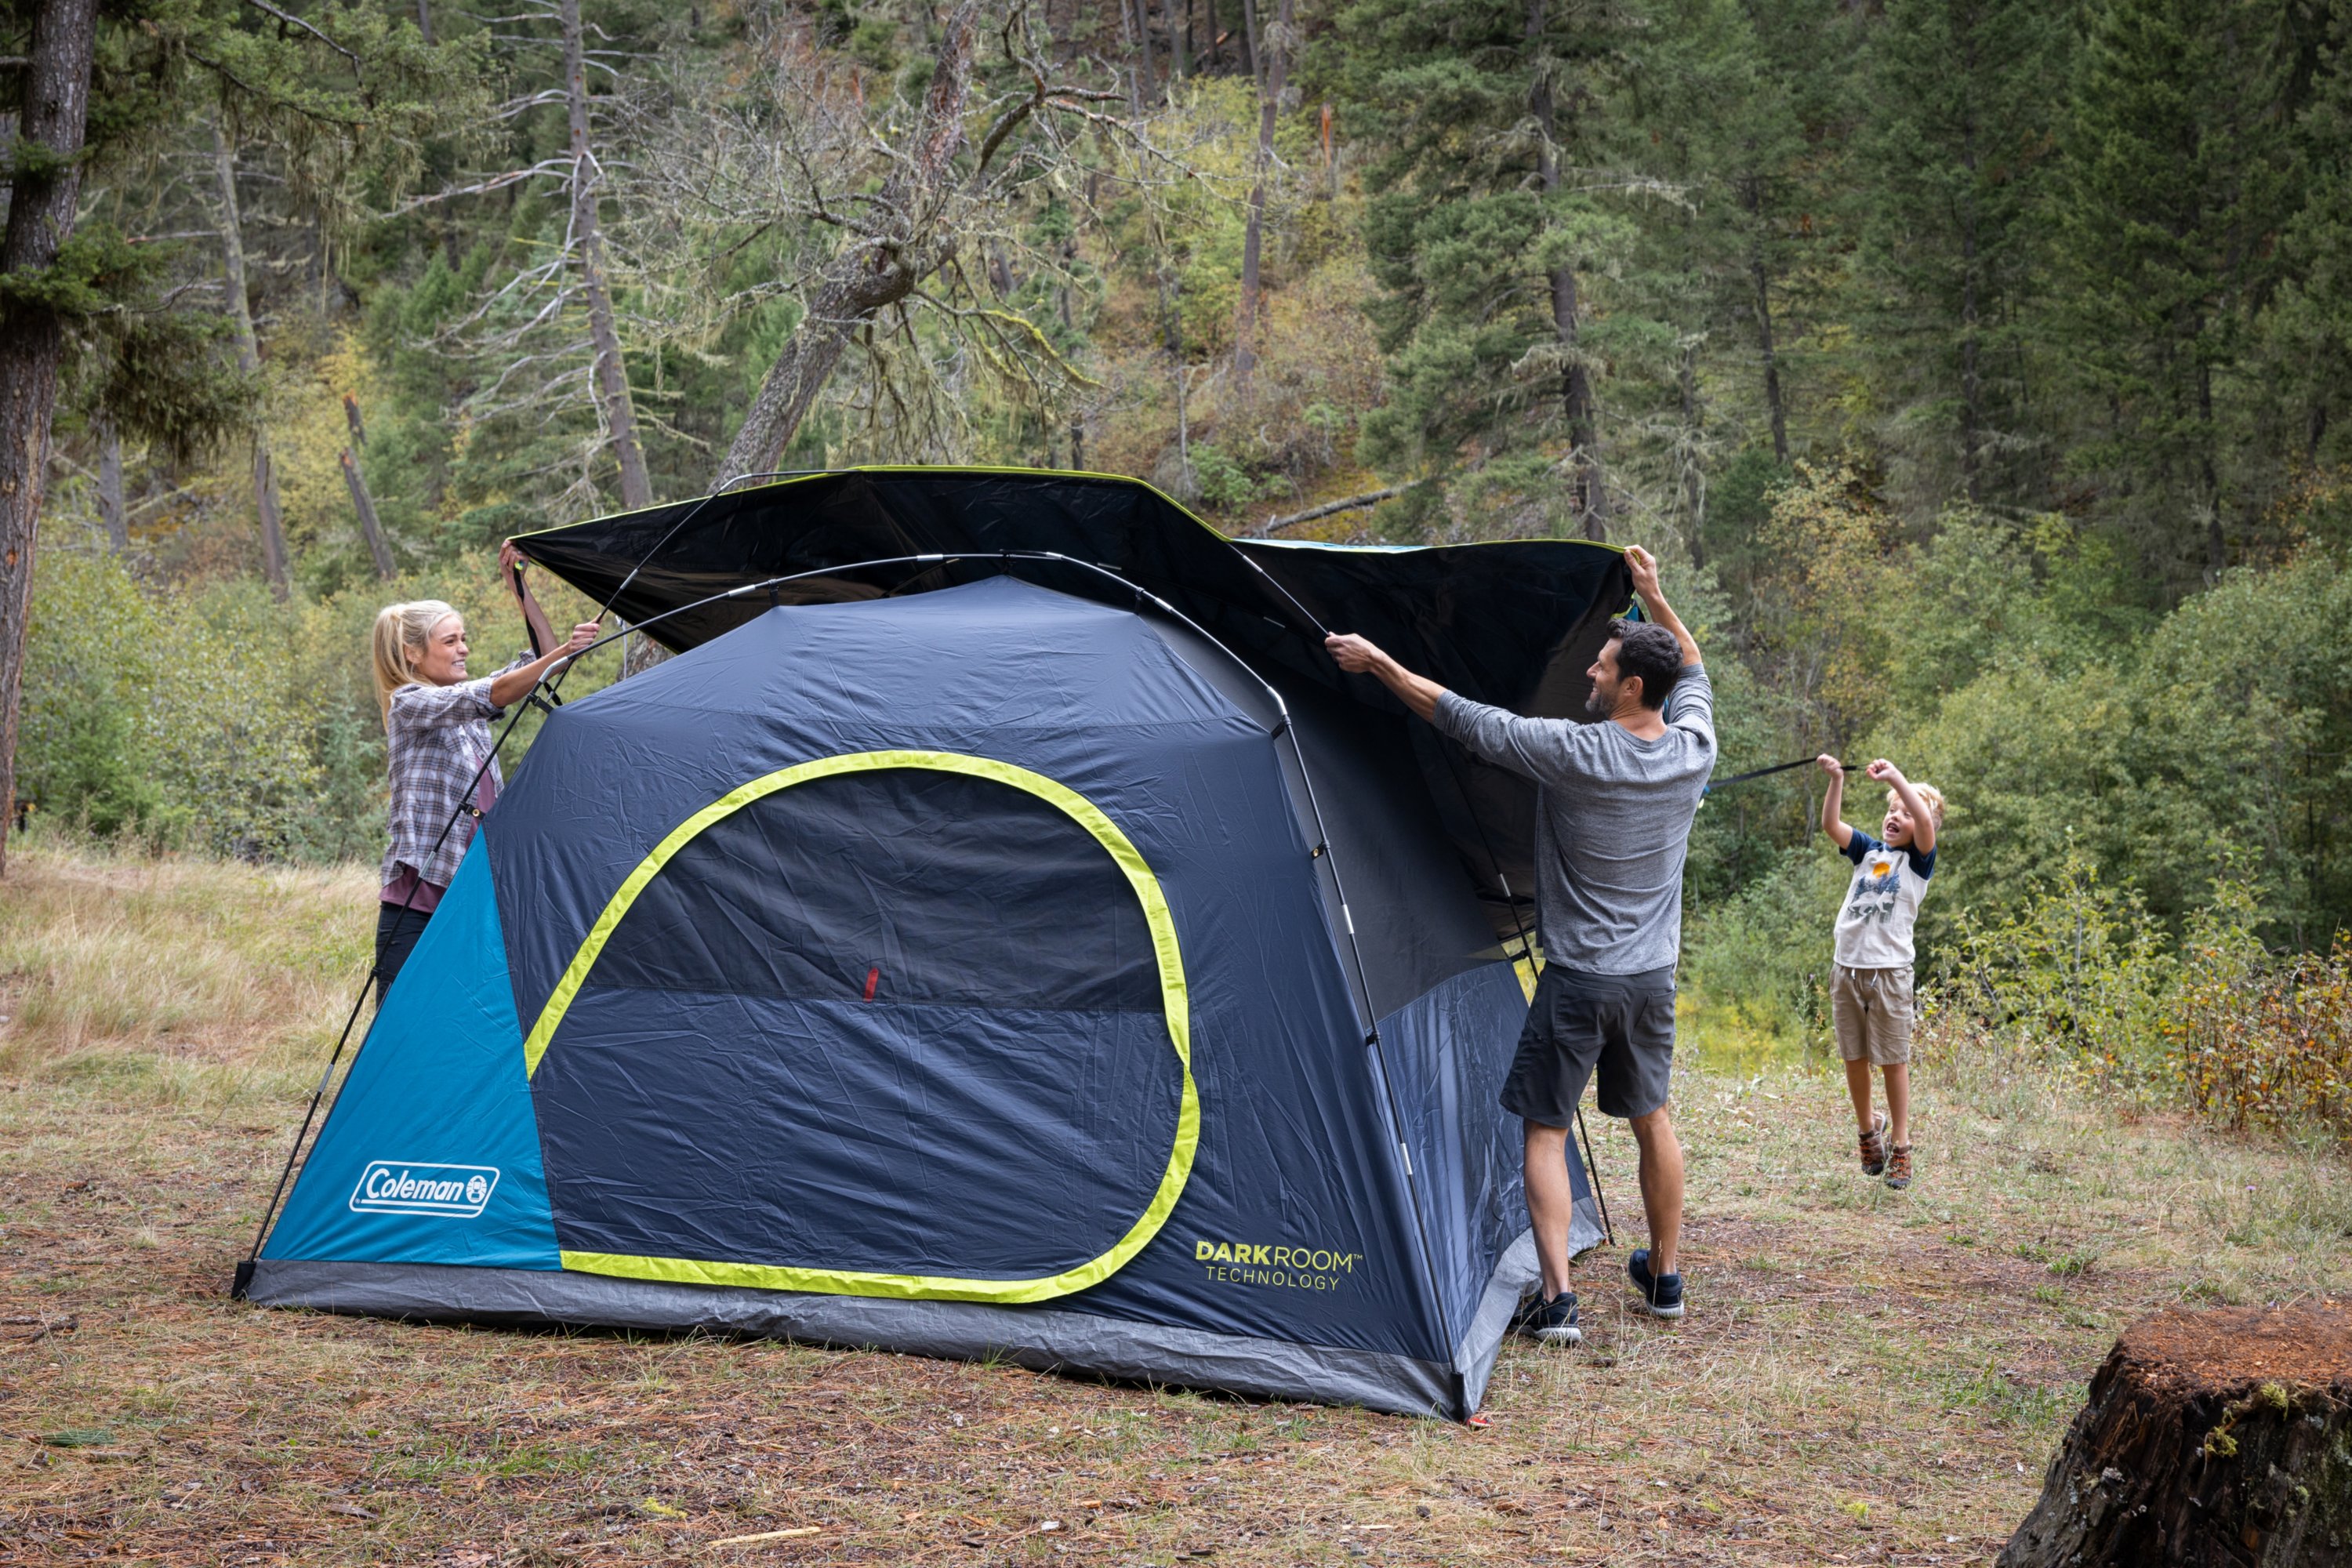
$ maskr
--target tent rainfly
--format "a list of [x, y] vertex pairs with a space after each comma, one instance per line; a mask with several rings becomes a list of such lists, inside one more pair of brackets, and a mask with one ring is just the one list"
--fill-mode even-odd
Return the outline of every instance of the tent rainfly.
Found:
[[[1465, 1419], [1476, 1409], [1509, 1315], [1537, 1277], [1521, 1202], [1517, 1130], [1495, 1103], [1525, 1005], [1515, 963], [1531, 798], [1520, 780], [1473, 762], [1320, 655], [1318, 622], [1367, 631], [1470, 695], [1533, 712], [1577, 712], [1580, 673], [1628, 593], [1616, 552], [1560, 541], [1390, 552], [1228, 542], [1138, 482], [1092, 476], [903, 468], [824, 474], [526, 538], [525, 551], [593, 594], [646, 566], [617, 609], [641, 621], [729, 587], [823, 568], [828, 574], [656, 624], [681, 656], [554, 711], [471, 850], [362, 1045], [244, 1289], [257, 1303], [421, 1320], [703, 1330], [973, 1358], [1125, 1379]], [[1571, 1152], [1578, 1248], [1599, 1240], [1587, 1172]]]

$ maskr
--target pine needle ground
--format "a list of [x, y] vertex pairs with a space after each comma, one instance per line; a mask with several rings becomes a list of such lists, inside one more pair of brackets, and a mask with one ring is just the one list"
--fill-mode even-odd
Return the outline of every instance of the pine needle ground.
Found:
[[1595, 1123], [1622, 1244], [1579, 1265], [1588, 1340], [1575, 1352], [1505, 1348], [1483, 1428], [1097, 1384], [1018, 1370], [753, 1342], [415, 1326], [256, 1310], [224, 1296], [366, 950], [368, 876], [100, 858], [49, 848], [14, 856], [0, 921], [0, 1560], [12, 1563], [331, 1564], [1497, 1563], [1753, 1564], [1985, 1563], [2028, 1508], [2084, 1384], [2123, 1323], [2179, 1301], [2280, 1301], [2352, 1293], [2352, 1190], [2338, 1155], [2057, 1099], [2032, 1080], [1987, 1081], [1933, 1060], [1921, 1069], [1918, 1185], [1897, 1194], [1859, 1175], [1841, 1088], [1818, 1062], [1685, 1067], [1675, 1086], [1692, 1176], [1685, 1260], [1693, 1315], [1672, 1328], [1633, 1315], [1622, 1284], [1622, 1247], [1639, 1242], [1628, 1138]]

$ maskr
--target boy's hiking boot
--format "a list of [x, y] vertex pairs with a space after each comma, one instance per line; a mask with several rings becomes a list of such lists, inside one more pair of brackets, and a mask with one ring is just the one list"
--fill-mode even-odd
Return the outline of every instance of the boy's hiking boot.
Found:
[[1885, 1184], [1889, 1188], [1899, 1190], [1906, 1188], [1912, 1182], [1913, 1169], [1910, 1145], [1890, 1145], [1885, 1175]]
[[1513, 1327], [1518, 1333], [1543, 1344], [1573, 1346], [1581, 1342], [1581, 1332], [1578, 1316], [1577, 1300], [1574, 1291], [1565, 1291], [1547, 1301], [1539, 1290], [1521, 1309]]
[[1859, 1147], [1862, 1170], [1866, 1176], [1878, 1177], [1885, 1171], [1887, 1159], [1887, 1147], [1885, 1136], [1887, 1121], [1884, 1113], [1874, 1114], [1872, 1128], [1859, 1131]]
[[1646, 1247], [1632, 1253], [1627, 1265], [1629, 1278], [1634, 1289], [1643, 1301], [1647, 1310], [1654, 1316], [1668, 1319], [1681, 1319], [1685, 1314], [1683, 1282], [1679, 1273], [1654, 1277], [1649, 1267], [1650, 1253]]

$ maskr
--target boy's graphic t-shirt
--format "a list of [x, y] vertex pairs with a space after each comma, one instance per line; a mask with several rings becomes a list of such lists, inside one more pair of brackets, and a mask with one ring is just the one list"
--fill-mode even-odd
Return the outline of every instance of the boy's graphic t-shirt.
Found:
[[1887, 968], [1910, 965], [1914, 961], [1913, 930], [1917, 910], [1935, 864], [1935, 851], [1921, 854], [1915, 848], [1892, 849], [1868, 834], [1855, 829], [1843, 853], [1856, 868], [1836, 923], [1834, 961], [1848, 968]]

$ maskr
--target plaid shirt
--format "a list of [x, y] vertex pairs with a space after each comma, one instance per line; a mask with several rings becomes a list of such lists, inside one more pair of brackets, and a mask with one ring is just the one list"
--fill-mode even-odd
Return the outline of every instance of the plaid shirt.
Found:
[[[464, 801], [492, 747], [489, 721], [504, 714], [488, 698], [493, 675], [440, 687], [412, 682], [393, 691], [386, 721], [390, 788], [390, 846], [383, 863], [382, 882], [387, 887], [399, 879], [403, 866], [415, 870], [422, 881], [446, 889], [473, 838], [477, 821], [470, 812], [460, 815], [443, 840], [442, 830]], [[494, 758], [487, 773], [492, 796], [503, 785], [499, 767]], [[530, 662], [525, 654], [495, 674], [503, 674]]]

